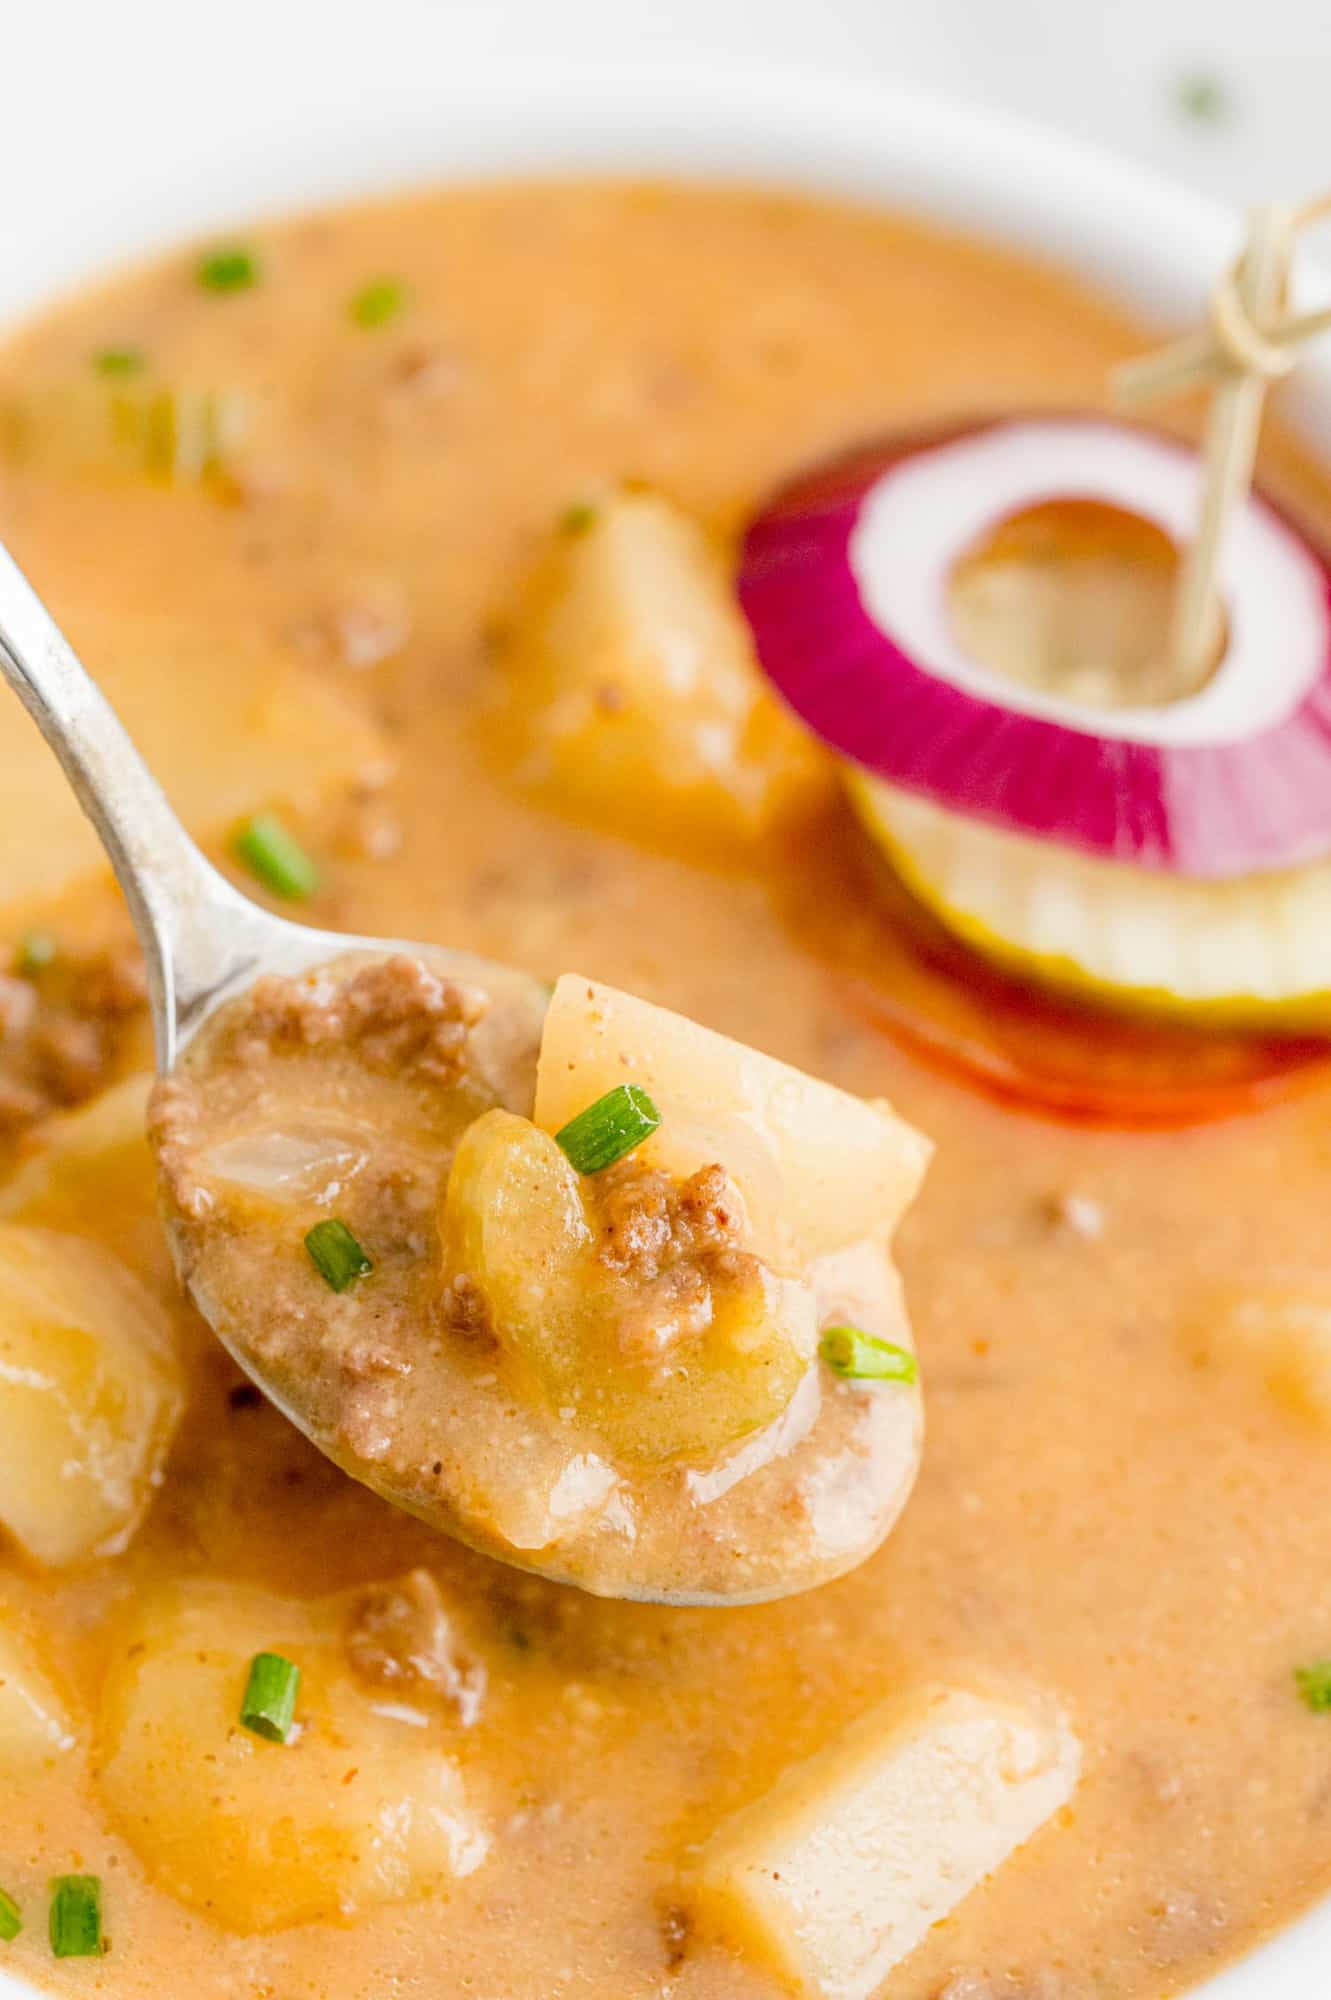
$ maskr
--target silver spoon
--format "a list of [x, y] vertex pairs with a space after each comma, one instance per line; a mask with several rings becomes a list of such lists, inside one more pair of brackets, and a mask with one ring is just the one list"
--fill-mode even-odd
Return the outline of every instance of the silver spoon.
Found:
[[[426, 960], [432, 970], [483, 989], [490, 998], [495, 1043], [534, 1055], [550, 989], [530, 976], [458, 949], [324, 931], [278, 918], [257, 906], [230, 884], [191, 840], [111, 707], [9, 553], [0, 545], [0, 670], [43, 732], [101, 840], [127, 901], [144, 956], [159, 1075], [172, 1073], [213, 1011], [266, 974], [299, 975], [355, 952], [384, 957], [401, 952]], [[281, 1393], [254, 1354], [216, 1322], [213, 1329], [245, 1372], [321, 1450], [329, 1447], [288, 1392]], [[372, 1466], [349, 1462], [345, 1451], [329, 1452], [346, 1470], [382, 1491]], [[412, 1507], [435, 1525], [457, 1532], [457, 1522]]]
[[[253, 1350], [251, 1325], [231, 1323], [192, 1273], [187, 1246], [173, 1224], [167, 1229], [186, 1287], [219, 1339], [259, 1388], [317, 1448], [363, 1484], [435, 1527], [520, 1567], [607, 1594], [671, 1603], [751, 1602], [821, 1582], [862, 1560], [889, 1529], [909, 1491], [920, 1455], [919, 1393], [825, 1400], [814, 1370], [779, 1422], [739, 1453], [700, 1510], [693, 1542], [680, 1541], [677, 1483], [667, 1467], [628, 1524], [598, 1483], [610, 1466], [529, 1424], [520, 1408], [500, 1430], [494, 1409], [458, 1411], [464, 1457], [476, 1424], [477, 1463], [499, 1464], [508, 1524], [501, 1530], [493, 1512], [497, 1488], [452, 1454], [428, 1461], [434, 1484], [398, 1471], [317, 1419], [316, 1370], [337, 1368], [335, 1348], [324, 1357], [320, 1339], [280, 1373]], [[145, 956], [159, 1073], [170, 1076], [220, 1005], [245, 993], [262, 974], [301, 975], [356, 954], [381, 959], [402, 951], [488, 994], [490, 1006], [476, 1033], [477, 1064], [508, 1109], [530, 1113], [548, 987], [527, 975], [462, 951], [313, 929], [275, 918], [233, 888], [189, 839], [109, 705], [11, 558], [0, 547], [0, 668], [42, 730], [104, 845], [127, 900]], [[821, 1491], [835, 1485], [834, 1529], [826, 1546], [813, 1530], [801, 1540], [783, 1527], [768, 1546], [745, 1512], [744, 1482], [773, 1456], [789, 1491], [813, 1468]], [[898, 1291], [879, 1257], [857, 1318], [897, 1335], [905, 1325]], [[585, 1502], [589, 1527], [581, 1545], [564, 1526]], [[843, 1270], [835, 1281], [839, 1312], [859, 1292]], [[533, 1523], [528, 1500], [549, 1487], [549, 1507]], [[753, 1573], [735, 1569], [736, 1549], [750, 1550]], [[419, 1392], [429, 1401], [435, 1381], [426, 1373]]]

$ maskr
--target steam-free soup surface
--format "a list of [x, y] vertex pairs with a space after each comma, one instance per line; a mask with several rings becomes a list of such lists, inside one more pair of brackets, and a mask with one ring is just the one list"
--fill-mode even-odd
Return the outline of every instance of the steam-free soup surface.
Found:
[[[27, 1918], [0, 1965], [63, 1993], [412, 2000], [773, 2000], [762, 1968], [688, 1933], [677, 1884], [689, 1847], [882, 1696], [929, 1681], [1004, 1681], [1058, 1704], [1084, 1749], [1073, 1799], [889, 1977], [891, 2000], [1140, 2000], [1187, 1985], [1286, 1919], [1331, 1882], [1331, 1721], [1299, 1699], [1294, 1670], [1331, 1650], [1325, 1539], [1331, 1400], [1289, 1357], [1329, 1343], [1327, 1091], [1191, 1132], [1106, 1132], [1044, 1122], [928, 1070], [886, 1037], [795, 914], [828, 903], [862, 929], [875, 891], [841, 807], [816, 783], [770, 836], [730, 840], [626, 794], [619, 815], [570, 812], [524, 768], [499, 658], [522, 572], [560, 519], [618, 480], [647, 481], [725, 536], [784, 474], [873, 430], [986, 408], [1097, 403], [1107, 367], [1142, 336], [1056, 276], [861, 210], [724, 190], [534, 186], [430, 196], [254, 232], [258, 282], [225, 291], [199, 283], [193, 252], [56, 311], [1, 358], [0, 529], [209, 835], [276, 799], [322, 873], [304, 912], [323, 925], [459, 944], [550, 978], [574, 966], [900, 1109], [939, 1149], [898, 1245], [930, 1412], [923, 1475], [900, 1526], [862, 1569], [805, 1597], [741, 1610], [676, 1610], [600, 1601], [519, 1575], [434, 1536], [341, 1475], [251, 1392], [179, 1301], [146, 1200], [133, 1084], [122, 1147], [43, 1178], [43, 1112], [97, 1095], [142, 1056], [142, 1020], [120, 914], [54, 794], [0, 813], [8, 936], [39, 926], [58, 952], [6, 984], [5, 1113], [16, 1163], [10, 1214], [109, 1246], [138, 1274], [180, 1357], [186, 1410], [160, 1484], [122, 1551], [59, 1564], [5, 1549], [0, 1604], [56, 1692], [66, 1721], [23, 1781], [0, 1785], [0, 1878]], [[80, 416], [100, 350], [141, 350], [148, 381], [238, 399], [250, 430], [226, 472], [163, 482], [99, 463]], [[384, 1900], [348, 1813], [313, 1874], [279, 1833], [289, 1801], [422, 1781], [434, 1815], [406, 1864], [415, 1900]], [[244, 1657], [268, 1644], [334, 1676], [331, 1704], [288, 1746], [240, 1737], [209, 1662], [228, 1632]], [[47, 1878], [75, 1870], [101, 1875], [110, 1951], [97, 1963], [52, 1961], [44, 1934]], [[404, 1694], [382, 1635], [397, 1617], [422, 1621], [439, 1645]], [[268, 1873], [237, 1862], [221, 1799], [275, 1826]], [[1279, 451], [1274, 470], [1312, 515], [1331, 506], [1313, 474]], [[3, 768], [39, 768], [16, 711], [3, 716]], [[214, 1705], [221, 1776], [203, 1781], [199, 1739]], [[368, 284], [391, 280], [402, 297], [352, 310]], [[273, 764], [253, 797], [256, 742]], [[164, 1646], [178, 1668], [144, 1681]]]

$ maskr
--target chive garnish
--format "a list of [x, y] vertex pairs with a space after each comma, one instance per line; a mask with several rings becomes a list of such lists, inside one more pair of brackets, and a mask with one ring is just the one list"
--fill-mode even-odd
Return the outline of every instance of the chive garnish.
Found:
[[407, 290], [401, 283], [392, 279], [379, 279], [366, 284], [350, 301], [349, 311], [352, 322], [364, 329], [375, 329], [389, 322], [403, 310], [407, 301]]
[[1221, 125], [1228, 122], [1232, 114], [1232, 101], [1223, 80], [1212, 72], [1198, 71], [1180, 77], [1175, 84], [1176, 103], [1182, 115], [1199, 124]]
[[559, 526], [562, 533], [568, 536], [576, 536], [586, 533], [596, 522], [598, 515], [598, 509], [589, 502], [578, 502], [568, 506], [560, 517]]
[[276, 1653], [262, 1652], [253, 1657], [240, 1710], [240, 1721], [245, 1728], [271, 1742], [285, 1743], [290, 1736], [301, 1672], [291, 1661]]
[[49, 1933], [52, 1952], [57, 1957], [83, 1957], [100, 1955], [103, 1949], [100, 1881], [95, 1875], [71, 1874], [53, 1878], [49, 1915]]
[[0, 1889], [0, 1941], [9, 1942], [16, 1938], [23, 1928], [21, 1911], [14, 1899], [4, 1890]]
[[254, 253], [242, 246], [225, 246], [214, 250], [202, 257], [196, 267], [196, 276], [200, 286], [216, 292], [229, 292], [248, 288], [258, 283], [259, 265]]
[[258, 813], [240, 828], [234, 839], [234, 852], [264, 886], [277, 895], [290, 900], [305, 899], [318, 888], [320, 877], [317, 865], [277, 816], [271, 813]]
[[650, 1096], [637, 1085], [621, 1083], [578, 1114], [555, 1134], [556, 1141], [576, 1170], [583, 1175], [596, 1173], [610, 1166], [642, 1143], [661, 1124], [661, 1116]]
[[330, 1287], [340, 1294], [354, 1281], [369, 1274], [373, 1268], [372, 1261], [346, 1224], [336, 1217], [316, 1223], [305, 1236], [304, 1241], [311, 1260]]
[[909, 1384], [917, 1379], [917, 1363], [915, 1355], [908, 1350], [851, 1326], [838, 1325], [827, 1328], [821, 1336], [820, 1349], [823, 1359], [834, 1372], [845, 1379], [894, 1381]]
[[104, 377], [120, 378], [140, 373], [146, 366], [146, 357], [142, 350], [131, 346], [109, 346], [96, 351], [92, 357], [92, 365], [95, 372]]
[[1307, 1707], [1314, 1712], [1325, 1712], [1331, 1710], [1331, 1658], [1321, 1658], [1295, 1670], [1295, 1679], [1298, 1690]]
[[48, 932], [38, 929], [33, 929], [24, 933], [18, 944], [14, 961], [14, 969], [21, 976], [33, 976], [53, 963], [57, 949], [54, 937]]

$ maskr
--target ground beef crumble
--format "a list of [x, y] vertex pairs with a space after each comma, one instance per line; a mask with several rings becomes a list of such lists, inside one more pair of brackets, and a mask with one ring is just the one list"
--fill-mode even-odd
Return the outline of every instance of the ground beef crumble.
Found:
[[444, 1287], [439, 1306], [440, 1317], [446, 1330], [466, 1341], [482, 1345], [496, 1345], [497, 1341], [490, 1314], [489, 1304], [482, 1287], [472, 1275], [464, 1272], [453, 1276]]
[[595, 1198], [600, 1208], [601, 1226], [594, 1256], [608, 1272], [623, 1280], [627, 1296], [619, 1320], [619, 1341], [627, 1356], [644, 1360], [663, 1359], [679, 1342], [696, 1336], [710, 1322], [713, 1287], [754, 1282], [758, 1261], [741, 1248], [744, 1220], [738, 1192], [720, 1164], [707, 1165], [682, 1182], [629, 1158], [598, 1176]]
[[48, 1113], [78, 1105], [106, 1087], [116, 1074], [128, 1041], [145, 1013], [146, 983], [141, 956], [133, 943], [127, 940], [87, 953], [60, 952], [50, 965], [30, 974], [0, 974], [0, 1137], [12, 1139]]
[[397, 1579], [370, 1587], [356, 1603], [346, 1635], [346, 1654], [354, 1672], [373, 1686], [410, 1694], [427, 1693], [451, 1703], [464, 1726], [476, 1721], [484, 1701], [486, 1678], [481, 1663], [469, 1655], [460, 1641], [434, 1576], [420, 1567]]
[[419, 959], [402, 954], [368, 964], [343, 980], [321, 973], [302, 978], [268, 976], [257, 981], [237, 1033], [236, 1053], [240, 1060], [254, 1059], [269, 1051], [312, 1049], [334, 1042], [356, 1051], [365, 1066], [382, 1074], [414, 1074], [436, 1082], [453, 1083], [465, 1069], [470, 1033], [484, 1015], [487, 1002], [483, 992], [439, 976]]
[[637, 1280], [652, 1280], [686, 1259], [707, 1267], [709, 1272], [725, 1276], [739, 1249], [743, 1223], [741, 1204], [733, 1184], [720, 1164], [707, 1165], [681, 1184], [662, 1171], [645, 1167], [629, 1159], [599, 1175], [597, 1193], [602, 1207], [602, 1231], [596, 1254], [605, 1267]]

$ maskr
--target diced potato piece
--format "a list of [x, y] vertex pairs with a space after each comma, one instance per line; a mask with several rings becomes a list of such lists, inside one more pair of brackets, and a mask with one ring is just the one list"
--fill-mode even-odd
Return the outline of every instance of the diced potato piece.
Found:
[[882, 1103], [861, 1100], [674, 1013], [570, 973], [558, 982], [547, 1017], [539, 1061], [534, 1120], [551, 1134], [615, 1085], [631, 1081], [646, 1089], [662, 1114], [662, 1125], [640, 1150], [642, 1160], [684, 1175], [716, 1160], [732, 1175], [747, 1204], [756, 1250], [776, 1268], [802, 1274], [812, 1259], [862, 1240], [886, 1241], [919, 1187], [931, 1150], [929, 1142]]
[[702, 839], [749, 839], [769, 823], [796, 791], [818, 781], [826, 763], [809, 739], [763, 687], [744, 622], [717, 554], [697, 525], [659, 496], [624, 491], [607, 499], [577, 529], [560, 532], [520, 611], [507, 664], [512, 707], [520, 729], [527, 773], [563, 800], [615, 820], [677, 829]]
[[1310, 1285], [1269, 1285], [1243, 1289], [1217, 1298], [1195, 1327], [1189, 1329], [1189, 1339], [1200, 1358], [1210, 1363], [1230, 1360], [1255, 1372], [1277, 1400], [1302, 1417], [1331, 1426], [1331, 1286], [1319, 1290]]
[[[242, 817], [267, 804], [308, 809], [369, 769], [384, 766], [385, 741], [360, 705], [326, 678], [257, 642], [212, 649], [205, 634], [164, 619], [84, 615], [69, 618], [70, 634], [191, 831], [200, 838], [220, 838]], [[13, 701], [0, 709], [0, 903], [27, 913], [39, 900], [68, 890], [82, 878], [106, 871], [103, 853], [70, 788], [30, 720]]]
[[174, 1294], [170, 1257], [158, 1212], [155, 1163], [145, 1134], [146, 1108], [151, 1077], [136, 1073], [77, 1109], [51, 1118], [41, 1127], [39, 1149], [25, 1159], [0, 1191], [0, 1217], [80, 1233], [95, 1231], [99, 1239], [113, 1245], [137, 1276]]
[[636, 1314], [652, 1315], [653, 1302], [630, 1278], [610, 1272], [594, 1257], [595, 1181], [583, 1182], [552, 1138], [525, 1119], [494, 1109], [470, 1126], [456, 1154], [447, 1190], [444, 1227], [446, 1267], [481, 1284], [497, 1338], [532, 1370], [555, 1409], [570, 1409], [619, 1453], [648, 1461], [684, 1455], [708, 1457], [779, 1416], [813, 1360], [817, 1340], [813, 1291], [754, 1267], [740, 1282], [712, 1289], [700, 1328], [673, 1339], [667, 1323], [659, 1350], [649, 1336], [639, 1350], [628, 1331]]
[[1080, 1747], [1063, 1722], [1005, 1700], [932, 1686], [903, 1701], [892, 1699], [862, 1716], [829, 1747], [786, 1773], [768, 1795], [723, 1824], [703, 1849], [691, 1892], [703, 1928], [782, 1975], [800, 1995], [825, 2000], [865, 2000], [932, 1927], [1067, 1801], [1079, 1776]]
[[[108, 1807], [152, 1875], [167, 1891], [233, 1929], [250, 1932], [351, 1914], [381, 1904], [434, 1894], [484, 1860], [489, 1838], [467, 1799], [450, 1743], [453, 1728], [436, 1704], [393, 1699], [354, 1676], [342, 1651], [348, 1608], [336, 1600], [307, 1603], [224, 1582], [182, 1584], [148, 1606], [108, 1673], [101, 1718], [102, 1791]], [[300, 1668], [294, 1735], [284, 1744], [248, 1732], [238, 1719], [250, 1661], [260, 1651], [278, 1652]]]
[[11, 1795], [24, 1778], [36, 1773], [73, 1745], [75, 1738], [65, 1703], [36, 1657], [0, 1607], [0, 1781]]
[[124, 1548], [147, 1505], [183, 1404], [168, 1315], [157, 1301], [108, 1250], [69, 1234], [0, 1222], [0, 1523], [37, 1563], [56, 1566]]

